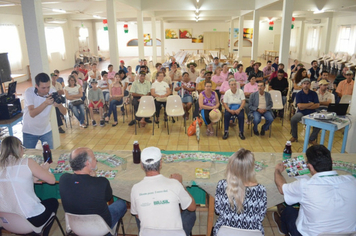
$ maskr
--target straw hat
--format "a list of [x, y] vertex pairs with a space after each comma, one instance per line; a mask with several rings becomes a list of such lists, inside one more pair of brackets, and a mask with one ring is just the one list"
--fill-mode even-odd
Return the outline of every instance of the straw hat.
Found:
[[210, 111], [209, 116], [210, 119], [212, 123], [214, 123], [218, 122], [221, 118], [221, 113], [218, 109], [214, 109]]

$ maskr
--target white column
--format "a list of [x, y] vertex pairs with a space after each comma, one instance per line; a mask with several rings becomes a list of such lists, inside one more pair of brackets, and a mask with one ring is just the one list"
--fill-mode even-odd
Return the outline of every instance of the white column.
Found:
[[242, 61], [243, 54], [242, 50], [243, 52], [243, 36], [244, 20], [244, 16], [240, 16], [239, 19], [239, 28], [238, 45], [238, 50], [239, 60]]
[[161, 62], [164, 63], [165, 61], [165, 46], [164, 41], [165, 43], [165, 37], [164, 22], [163, 20], [160, 21], [161, 33]]
[[302, 20], [300, 28], [300, 36], [298, 48], [298, 60], [301, 61], [302, 59], [302, 53], [304, 49], [303, 47], [304, 45], [304, 38], [305, 24], [303, 20]]
[[143, 12], [141, 10], [137, 10], [137, 22], [138, 40], [139, 58], [140, 59], [144, 59], [144, 49], [143, 26]]
[[332, 22], [333, 18], [332, 17], [328, 17], [327, 22], [326, 31], [327, 29], [325, 40], [325, 44], [324, 53], [328, 53], [329, 52], [330, 40], [331, 36]]
[[152, 31], [152, 56], [153, 66], [154, 64], [154, 67], [157, 62], [157, 42], [156, 37], [157, 39], [156, 34], [156, 19], [155, 17], [151, 17]]
[[47, 52], [45, 34], [44, 29], [44, 25], [41, 0], [21, 0], [22, 13], [23, 17], [25, 33], [28, 54], [32, 81], [33, 86], [35, 86], [35, 76], [40, 73], [43, 72], [50, 74], [49, 68], [49, 64]]
[[[350, 119], [351, 121], [349, 132], [347, 140], [346, 148], [346, 152], [351, 153], [356, 153], [356, 145], [354, 145], [354, 141], [351, 141], [356, 139], [356, 126], [354, 125], [356, 122], [356, 105], [355, 107], [356, 101], [356, 94], [354, 93], [353, 93], [350, 106], [352, 104], [353, 104], [350, 109], [350, 114], [352, 115]], [[354, 83], [354, 86], [353, 91], [356, 91], [356, 83]]]
[[[257, 62], [258, 58], [258, 49], [259, 31], [259, 24], [260, 14], [259, 10], [254, 10], [253, 15], [253, 39], [252, 46], [251, 59], [256, 60]], [[243, 33], [243, 32], [244, 31], [240, 32]]]
[[115, 67], [113, 68], [118, 68], [119, 66], [119, 55], [118, 42], [117, 29], [117, 25], [115, 7], [115, 0], [108, 0], [106, 1], [107, 11], [107, 16], [108, 30], [110, 54], [110, 63]]
[[231, 17], [230, 26], [230, 45], [229, 52], [232, 53], [233, 53], [234, 42], [233, 38], [234, 32], [234, 22], [232, 18]]
[[[43, 72], [49, 74], [50, 74], [49, 68], [49, 64], [47, 52], [45, 34], [44, 29], [44, 25], [41, 0], [21, 0], [22, 13], [23, 17], [27, 47], [29, 60], [30, 64], [30, 68], [32, 81], [32, 85], [35, 86], [35, 79], [36, 75]], [[53, 106], [51, 113], [51, 126], [52, 130], [53, 144], [54, 148], [58, 148], [61, 144], [59, 135], [57, 122], [55, 114], [54, 107]]]
[[281, 34], [280, 43], [279, 58], [279, 62], [282, 63], [288, 68], [289, 58], [290, 41], [291, 33], [292, 16], [293, 12], [294, 4], [294, 0], [283, 0], [283, 10], [282, 23]]

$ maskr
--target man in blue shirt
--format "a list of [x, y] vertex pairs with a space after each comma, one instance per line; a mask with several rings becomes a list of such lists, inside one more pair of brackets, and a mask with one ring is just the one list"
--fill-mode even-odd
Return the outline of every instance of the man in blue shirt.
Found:
[[319, 68], [316, 60], [313, 60], [311, 63], [312, 67], [309, 69], [308, 74], [311, 77], [309, 77], [311, 81], [317, 81], [317, 80], [319, 77], [320, 68]]
[[[302, 86], [302, 90], [296, 94], [296, 103], [298, 110], [298, 112], [291, 118], [291, 122], [292, 136], [290, 140], [292, 142], [294, 142], [298, 140], [298, 124], [300, 120], [301, 120], [303, 116], [316, 112], [316, 109], [319, 108], [319, 101], [317, 93], [311, 90], [310, 89], [310, 79], [306, 78], [304, 78], [301, 82]], [[312, 133], [309, 138], [309, 143], [314, 144], [312, 145], [316, 144], [316, 139], [318, 134], [320, 130], [319, 128], [313, 127], [313, 129]]]

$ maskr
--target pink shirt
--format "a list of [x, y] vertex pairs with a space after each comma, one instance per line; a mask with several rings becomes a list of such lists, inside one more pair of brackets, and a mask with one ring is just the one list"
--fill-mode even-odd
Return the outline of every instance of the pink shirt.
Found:
[[239, 85], [244, 84], [246, 84], [248, 80], [247, 74], [245, 72], [239, 73], [241, 72], [236, 72], [234, 75], [235, 80], [241, 84]]
[[251, 85], [251, 83], [247, 83], [244, 87], [244, 92], [248, 92], [250, 93], [258, 91], [258, 86], [256, 82], [254, 85]]
[[[220, 76], [216, 75], [212, 76], [212, 81], [216, 83], [222, 83], [227, 80], [225, 79], [224, 78], [220, 73]], [[220, 88], [220, 86], [218, 86], [217, 85], [216, 90], [219, 90]]]
[[228, 70], [225, 74], [222, 70], [220, 74], [225, 80], [227, 80], [229, 72]]
[[116, 72], [115, 71], [109, 72], [108, 70], [108, 77], [109, 79], [113, 79], [115, 76]]
[[[229, 84], [229, 82], [228, 81], [224, 81], [222, 85], [220, 87], [220, 92], [225, 92], [230, 89]], [[221, 97], [221, 101], [222, 100], [224, 96], [222, 93]]]

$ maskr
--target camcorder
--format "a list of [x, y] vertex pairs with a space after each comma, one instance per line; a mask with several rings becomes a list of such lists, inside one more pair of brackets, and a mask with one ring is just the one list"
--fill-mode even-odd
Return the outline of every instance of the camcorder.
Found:
[[64, 101], [63, 102], [63, 97], [58, 94], [58, 92], [53, 92], [50, 96], [53, 98], [54, 102], [58, 103], [59, 104], [63, 103]]

